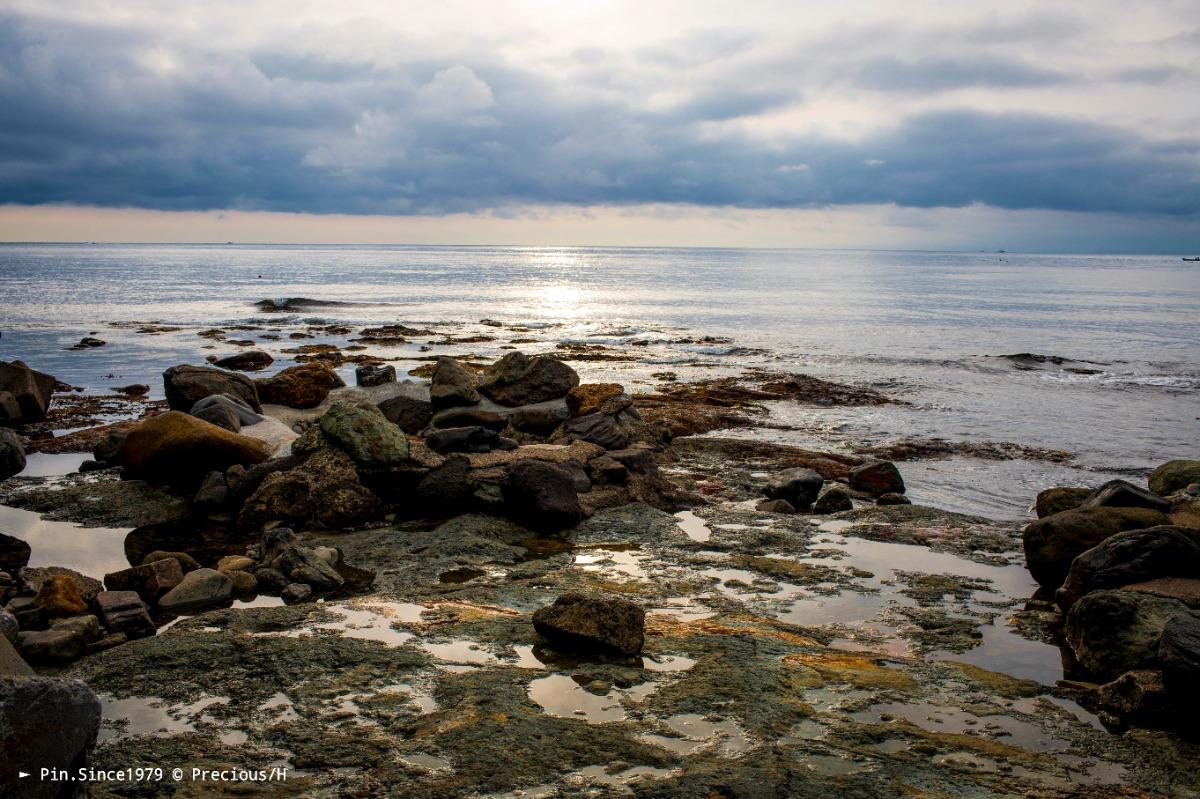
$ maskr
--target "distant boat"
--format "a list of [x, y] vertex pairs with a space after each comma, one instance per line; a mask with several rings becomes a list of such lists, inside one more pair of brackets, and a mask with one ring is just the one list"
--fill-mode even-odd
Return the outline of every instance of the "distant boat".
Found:
[[1182, 260], [1189, 262], [1200, 262], [1200, 257], [1183, 257]]

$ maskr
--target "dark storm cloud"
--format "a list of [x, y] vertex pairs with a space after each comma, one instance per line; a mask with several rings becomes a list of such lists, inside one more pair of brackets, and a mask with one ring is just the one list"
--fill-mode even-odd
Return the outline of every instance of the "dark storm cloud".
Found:
[[[681, 203], [759, 208], [888, 203], [919, 208], [980, 203], [998, 207], [1175, 214], [1200, 213], [1200, 139], [1160, 139], [1077, 119], [964, 109], [905, 115], [899, 102], [892, 126], [865, 138], [751, 133], [740, 121], [800, 106], [806, 87], [802, 72], [779, 69], [752, 84], [744, 59], [753, 66], [751, 38], [704, 33], [634, 55], [652, 75], [600, 50], [580, 55], [568, 81], [477, 48], [452, 56], [436, 55], [405, 42], [394, 59], [311, 52], [300, 46], [244, 52], [168, 42], [134, 32], [9, 16], [0, 20], [0, 203], [70, 203], [167, 209], [240, 209], [361, 213], [435, 213], [503, 208], [516, 204]], [[830, 80], [857, 82], [884, 93], [934, 92], [970, 86], [1035, 86], [1068, 82], [1068, 74], [983, 56], [853, 62]], [[667, 85], [666, 97], [655, 96], [660, 75], [691, 76], [716, 60], [721, 70]]]

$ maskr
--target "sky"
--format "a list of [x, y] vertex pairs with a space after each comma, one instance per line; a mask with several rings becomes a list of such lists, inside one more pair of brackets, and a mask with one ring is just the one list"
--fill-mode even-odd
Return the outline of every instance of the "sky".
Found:
[[1188, 253], [1200, 252], [1200, 0], [947, 2], [576, 2], [444, 0], [438, 3], [181, 0], [0, 0], [0, 240], [370, 242], [842, 247]]

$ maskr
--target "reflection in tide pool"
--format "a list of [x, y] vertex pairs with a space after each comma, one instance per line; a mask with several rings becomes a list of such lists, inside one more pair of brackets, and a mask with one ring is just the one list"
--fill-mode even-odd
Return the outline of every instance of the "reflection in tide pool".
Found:
[[72, 523], [48, 520], [33, 512], [0, 505], [0, 531], [28, 542], [32, 550], [29, 566], [62, 566], [101, 580], [105, 574], [130, 567], [125, 555], [124, 542], [129, 530], [98, 527], [84, 527]]

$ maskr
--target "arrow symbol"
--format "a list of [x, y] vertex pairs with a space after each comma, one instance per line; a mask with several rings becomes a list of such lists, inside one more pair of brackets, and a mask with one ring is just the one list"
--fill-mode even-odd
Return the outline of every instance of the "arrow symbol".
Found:
[[19, 778], [24, 778], [30, 776], [31, 776], [31, 774], [26, 772], [20, 771], [18, 771], [18, 774]]

